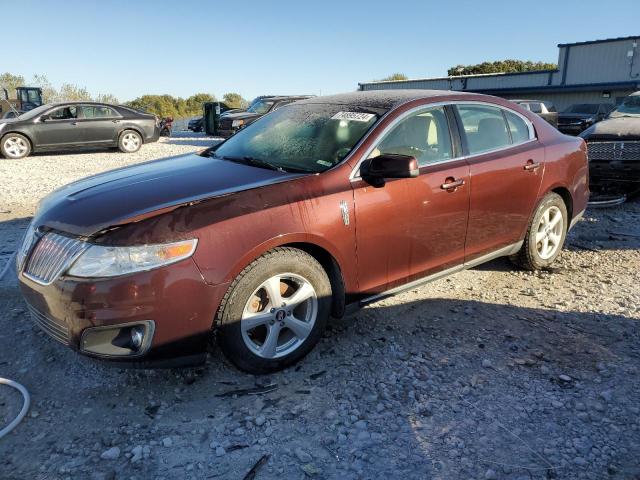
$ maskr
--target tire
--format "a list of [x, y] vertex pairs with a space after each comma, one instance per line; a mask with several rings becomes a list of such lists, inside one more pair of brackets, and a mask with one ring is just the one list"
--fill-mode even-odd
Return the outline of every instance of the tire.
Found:
[[[277, 371], [294, 364], [308, 354], [319, 340], [326, 326], [331, 306], [331, 284], [323, 267], [312, 257], [303, 251], [292, 248], [277, 248], [264, 254], [244, 269], [232, 283], [221, 303], [217, 317], [216, 338], [219, 346], [227, 358], [241, 370], [254, 374], [262, 374]], [[276, 306], [272, 301], [272, 295], [281, 304]], [[296, 297], [304, 300], [298, 303]], [[288, 305], [288, 300], [295, 302]]]
[[118, 148], [121, 152], [126, 153], [134, 153], [138, 151], [141, 147], [143, 143], [143, 139], [139, 133], [133, 130], [124, 130], [119, 137], [118, 144]]
[[0, 152], [4, 158], [11, 159], [21, 159], [26, 157], [31, 153], [32, 147], [30, 140], [26, 137], [18, 133], [9, 133], [0, 139]]
[[529, 226], [522, 246], [519, 252], [509, 258], [520, 268], [533, 271], [548, 268], [556, 259], [559, 255], [566, 239], [567, 229], [569, 223], [567, 209], [563, 199], [557, 194], [549, 193], [543, 199], [538, 206]]

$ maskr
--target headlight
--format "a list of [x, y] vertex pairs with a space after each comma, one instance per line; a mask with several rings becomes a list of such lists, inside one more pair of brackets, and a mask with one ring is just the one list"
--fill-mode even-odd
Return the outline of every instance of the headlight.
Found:
[[135, 272], [144, 271], [171, 264], [190, 257], [194, 252], [197, 245], [197, 238], [173, 243], [123, 247], [116, 247], [96, 245], [92, 245], [76, 260], [68, 271], [69, 275], [79, 277], [89, 277], [96, 278], [117, 276]]
[[240, 127], [244, 125], [244, 120], [240, 119], [241, 120], [233, 120], [232, 123], [232, 128], [235, 128]]

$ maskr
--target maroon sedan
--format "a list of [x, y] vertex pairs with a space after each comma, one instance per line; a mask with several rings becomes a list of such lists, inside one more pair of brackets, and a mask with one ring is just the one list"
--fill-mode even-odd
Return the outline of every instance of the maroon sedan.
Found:
[[109, 172], [73, 183], [51, 194], [42, 203], [19, 250], [17, 268], [22, 290], [35, 322], [57, 340], [89, 356], [154, 365], [176, 365], [202, 360], [213, 337], [231, 361], [247, 372], [268, 372], [291, 365], [310, 351], [321, 336], [329, 315], [340, 317], [354, 308], [501, 256], [510, 256], [520, 268], [539, 269], [549, 266], [560, 253], [568, 230], [581, 217], [588, 200], [588, 171], [583, 139], [564, 136], [537, 116], [508, 101], [488, 96], [447, 92], [406, 90], [356, 93], [307, 99], [272, 112], [206, 152], [166, 159]]

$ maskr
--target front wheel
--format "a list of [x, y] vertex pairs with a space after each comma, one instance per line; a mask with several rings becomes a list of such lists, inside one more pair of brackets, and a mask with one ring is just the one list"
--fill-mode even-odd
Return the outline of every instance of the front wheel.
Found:
[[143, 141], [141, 135], [135, 131], [131, 130], [125, 130], [119, 137], [118, 147], [121, 152], [126, 153], [132, 153], [137, 152], [141, 148]]
[[27, 157], [31, 151], [31, 144], [28, 138], [18, 133], [10, 133], [3, 137], [0, 143], [0, 152], [6, 159], [19, 159]]
[[220, 307], [217, 320], [217, 341], [224, 354], [239, 368], [250, 373], [258, 374], [276, 371], [290, 366], [308, 354], [319, 340], [326, 325], [331, 305], [331, 285], [325, 270], [315, 259], [303, 251], [292, 248], [277, 248], [260, 257], [243, 270], [231, 285]]
[[568, 215], [566, 206], [562, 197], [555, 193], [549, 193], [543, 199], [536, 210], [526, 235], [520, 251], [510, 258], [519, 267], [529, 270], [537, 270], [549, 267], [560, 254], [565, 241], [568, 225]]

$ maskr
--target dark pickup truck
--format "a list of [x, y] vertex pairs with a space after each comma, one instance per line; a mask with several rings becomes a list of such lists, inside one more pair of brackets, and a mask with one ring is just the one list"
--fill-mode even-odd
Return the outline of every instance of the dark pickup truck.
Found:
[[558, 115], [558, 129], [562, 132], [566, 134], [578, 135], [583, 131], [603, 119], [616, 107], [612, 104], [603, 103], [601, 104], [576, 104], [572, 105], [566, 110]]
[[545, 120], [550, 124], [556, 128], [558, 128], [558, 114], [556, 109], [550, 102], [538, 100], [524, 99], [513, 99], [511, 101], [536, 114]]
[[227, 138], [266, 114], [292, 102], [309, 98], [309, 94], [302, 96], [265, 96], [257, 97], [251, 104], [246, 111], [232, 113], [228, 113], [220, 117], [220, 122], [218, 127], [217, 134], [222, 137]]

